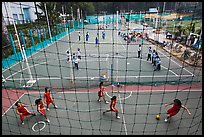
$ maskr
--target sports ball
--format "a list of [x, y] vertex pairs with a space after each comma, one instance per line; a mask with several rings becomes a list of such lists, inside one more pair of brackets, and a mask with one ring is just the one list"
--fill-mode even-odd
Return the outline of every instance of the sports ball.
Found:
[[155, 119], [156, 118], [158, 121], [160, 119], [160, 115], [156, 115]]

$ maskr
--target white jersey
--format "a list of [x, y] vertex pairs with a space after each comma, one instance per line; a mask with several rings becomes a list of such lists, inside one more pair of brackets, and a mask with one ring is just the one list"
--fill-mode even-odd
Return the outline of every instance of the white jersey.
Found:
[[152, 53], [152, 58], [156, 58], [156, 56], [157, 56], [155, 52]]
[[69, 58], [71, 54], [69, 53], [67, 53], [67, 58]]
[[157, 57], [156, 60], [156, 65], [161, 64], [161, 59]]
[[148, 51], [148, 54], [152, 54], [152, 50], [150, 48]]
[[73, 57], [73, 63], [79, 63], [79, 59], [75, 57], [74, 59]]
[[77, 56], [80, 56], [81, 54], [80, 50], [79, 52], [78, 50], [76, 53]]

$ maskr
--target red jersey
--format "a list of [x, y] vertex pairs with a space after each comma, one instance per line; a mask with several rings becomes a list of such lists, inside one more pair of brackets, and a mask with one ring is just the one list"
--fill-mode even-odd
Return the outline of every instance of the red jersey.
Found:
[[174, 104], [172, 108], [174, 111], [175, 112], [179, 112], [181, 108], [181, 106], [175, 103]]
[[45, 115], [46, 114], [44, 108], [43, 110], [44, 105], [40, 103], [40, 104], [37, 105], [40, 106], [40, 110], [37, 111], [43, 115]]
[[43, 109], [44, 105], [40, 103], [37, 105], [40, 106], [40, 109]]
[[174, 104], [172, 108], [171, 106], [171, 108], [167, 110], [167, 114], [170, 114], [168, 115], [173, 116], [177, 114], [180, 110], [181, 106], [175, 103]]
[[115, 108], [116, 102], [115, 100], [112, 100], [110, 106], [110, 108]]
[[51, 101], [52, 99], [50, 95], [50, 92], [46, 92], [45, 94], [44, 92], [44, 96], [46, 99], [46, 101]]
[[26, 110], [28, 109], [26, 108], [22, 105], [19, 106], [21, 107], [17, 107], [18, 112], [24, 114], [28, 113], [30, 111]]
[[104, 87], [102, 86], [98, 87], [100, 88], [100, 91], [104, 91]]

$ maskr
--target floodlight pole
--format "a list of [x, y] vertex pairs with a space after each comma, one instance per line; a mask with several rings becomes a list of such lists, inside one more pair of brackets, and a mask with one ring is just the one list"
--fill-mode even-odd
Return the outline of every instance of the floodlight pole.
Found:
[[78, 22], [77, 20], [78, 24], [78, 28], [79, 27], [80, 15], [80, 9], [78, 7], [77, 12], [77, 16]]
[[72, 22], [73, 25], [72, 25], [74, 29], [74, 25], [73, 14], [73, 10], [71, 5], [71, 10]]
[[[72, 61], [68, 64], [70, 64], [70, 72], [71, 82], [73, 83], [74, 76], [73, 75], [73, 69], [72, 58], [69, 60]], [[68, 25], [66, 28], [66, 21], [65, 23], [66, 19], [65, 21], [65, 15], [63, 7], [62, 6], [63, 15], [61, 16], [64, 16], [64, 23], [66, 30], [66, 34], [69, 42], [68, 31]]]
[[139, 22], [140, 20], [140, 26], [141, 24], [141, 10], [140, 13], [140, 17]]
[[52, 43], [52, 39], [50, 27], [49, 20], [47, 12], [46, 3], [44, 5], [45, 9], [46, 17], [49, 31], [51, 41]]
[[[119, 11], [117, 11], [116, 18], [116, 54], [118, 54], [118, 43], [117, 45], [118, 41], [118, 37], [117, 39], [118, 35], [117, 36], [118, 32], [118, 15]], [[118, 82], [118, 56], [117, 58], [117, 64], [116, 67], [117, 65], [116, 71], [117, 69], [116, 74], [116, 82]]]
[[[36, 84], [36, 80], [33, 80], [32, 75], [28, 62], [26, 54], [24, 49], [24, 45], [21, 46], [21, 44], [19, 38], [17, 29], [15, 23], [14, 19], [13, 18], [13, 23], [15, 32], [17, 37], [18, 44], [20, 49], [21, 55], [22, 53], [23, 61], [25, 59], [28, 70], [28, 73], [30, 78], [28, 82], [26, 83], [28, 84], [32, 84], [32, 86], [35, 82]], [[8, 2], [10, 11], [12, 11], [10, 6], [10, 2], [9, 4]]]
[[[163, 7], [163, 14], [165, 14], [165, 8], [166, 2], [164, 2]], [[165, 28], [165, 32], [166, 30], [166, 24], [164, 28]], [[163, 20], [164, 20], [164, 19], [163, 18]]]

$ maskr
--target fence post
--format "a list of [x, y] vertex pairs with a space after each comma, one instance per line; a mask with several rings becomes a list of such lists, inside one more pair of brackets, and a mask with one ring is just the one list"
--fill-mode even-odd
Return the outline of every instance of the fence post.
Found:
[[38, 28], [36, 28], [37, 32], [38, 40], [40, 44], [41, 42], [41, 38], [40, 33]]
[[44, 40], [46, 40], [46, 33], [44, 27], [43, 28]]
[[12, 35], [12, 34], [9, 35], [10, 37], [9, 36], [11, 43], [14, 54], [17, 55], [15, 46], [14, 41]]
[[36, 46], [35, 45], [33, 37], [32, 30], [31, 28], [29, 31], [31, 39], [31, 42], [32, 46]]
[[23, 43], [24, 45], [25, 50], [26, 49], [26, 45], [24, 35], [23, 37], [23, 33], [24, 32], [20, 31], [20, 35]]

